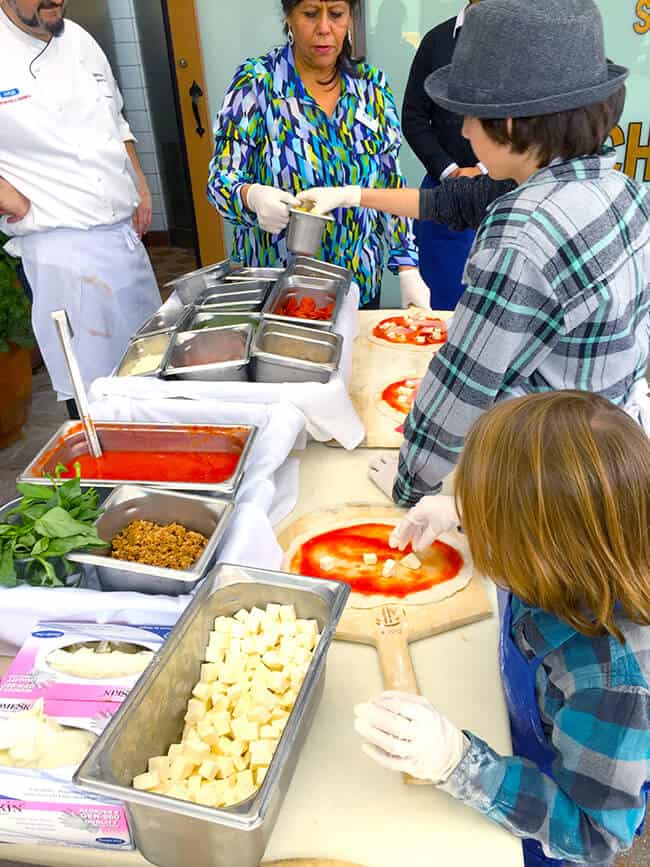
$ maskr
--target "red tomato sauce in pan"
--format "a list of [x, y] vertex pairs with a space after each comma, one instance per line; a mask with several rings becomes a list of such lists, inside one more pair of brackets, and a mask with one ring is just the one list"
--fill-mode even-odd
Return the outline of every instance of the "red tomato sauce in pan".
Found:
[[[390, 577], [383, 577], [382, 573], [385, 561], [389, 559], [399, 561], [412, 551], [410, 545], [402, 552], [390, 547], [389, 540], [393, 527], [385, 524], [368, 523], [339, 529], [317, 535], [305, 542], [293, 557], [290, 568], [292, 572], [318, 578], [341, 580], [349, 584], [354, 592], [364, 595], [380, 594], [402, 598], [414, 593], [423, 591], [457, 576], [464, 562], [462, 556], [456, 549], [438, 539], [428, 551], [417, 554], [423, 566], [418, 570], [411, 570], [397, 564], [395, 571]], [[333, 558], [335, 562], [331, 569], [323, 570], [320, 565], [321, 558], [327, 556]], [[377, 557], [377, 564], [365, 565], [363, 553], [374, 553]]]
[[239, 459], [239, 454], [224, 452], [172, 452], [158, 453], [154, 452], [106, 451], [100, 459], [87, 454], [77, 457], [69, 464], [66, 472], [62, 473], [63, 479], [75, 476], [74, 463], [80, 463], [81, 478], [92, 479], [140, 481], [202, 483], [220, 483], [231, 477]]

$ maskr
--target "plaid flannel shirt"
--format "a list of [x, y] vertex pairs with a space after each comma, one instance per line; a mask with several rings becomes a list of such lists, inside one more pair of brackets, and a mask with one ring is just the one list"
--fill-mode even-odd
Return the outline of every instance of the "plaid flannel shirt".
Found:
[[552, 767], [554, 779], [546, 776], [531, 762], [515, 757], [502, 757], [477, 737], [468, 733], [471, 744], [459, 766], [441, 788], [476, 809], [518, 836], [538, 839], [549, 856], [571, 863], [609, 865], [618, 853], [630, 847], [645, 812], [644, 786], [650, 777], [650, 627], [639, 626], [622, 617], [617, 621], [627, 641], [624, 646], [609, 635], [590, 639], [546, 611], [530, 607], [513, 597], [513, 636], [522, 654], [544, 658], [537, 672], [537, 699], [544, 731], [557, 754]]
[[478, 231], [464, 274], [465, 290], [456, 309], [447, 342], [432, 359], [406, 423], [393, 496], [398, 504], [413, 505], [424, 495], [439, 492], [441, 481], [458, 462], [466, 434], [476, 419], [499, 400], [527, 393], [574, 388], [598, 393], [623, 406], [634, 382], [644, 375], [648, 360], [650, 293], [650, 189], [614, 169], [615, 156], [612, 150], [586, 158], [557, 161], [535, 173], [528, 181], [493, 202]]

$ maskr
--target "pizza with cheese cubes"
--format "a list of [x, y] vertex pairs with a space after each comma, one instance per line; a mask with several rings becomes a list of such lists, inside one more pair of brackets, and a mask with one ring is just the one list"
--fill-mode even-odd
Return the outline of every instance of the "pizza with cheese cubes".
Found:
[[369, 341], [385, 346], [389, 345], [394, 348], [417, 349], [424, 349], [439, 348], [447, 340], [447, 325], [443, 320], [421, 311], [416, 311], [412, 313], [406, 312], [402, 315], [392, 316], [381, 320], [372, 330], [369, 335]]
[[166, 754], [149, 758], [147, 771], [133, 778], [133, 788], [213, 807], [226, 808], [252, 797], [262, 783], [289, 718], [320, 636], [317, 621], [298, 618], [293, 605], [269, 603], [263, 608], [242, 609], [231, 616], [216, 617], [203, 657], [200, 678], [188, 700], [184, 731], [178, 743], [171, 744]]
[[427, 550], [414, 555], [409, 546], [403, 552], [390, 547], [389, 540], [391, 533], [405, 513], [396, 508], [372, 505], [351, 505], [324, 510], [301, 518], [280, 534], [280, 543], [285, 551], [283, 568], [296, 574], [346, 581], [352, 589], [349, 605], [353, 607], [374, 607], [390, 601], [412, 604], [422, 604], [442, 600], [462, 590], [472, 578], [472, 566], [468, 546], [461, 533], [446, 533]]

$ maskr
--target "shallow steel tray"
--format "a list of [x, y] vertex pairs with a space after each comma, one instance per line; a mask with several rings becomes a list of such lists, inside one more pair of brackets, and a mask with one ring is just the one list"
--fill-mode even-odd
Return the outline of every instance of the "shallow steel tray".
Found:
[[[161, 867], [177, 867], [187, 863], [190, 852], [192, 867], [257, 867], [269, 839], [322, 694], [327, 653], [349, 594], [349, 586], [338, 582], [221, 564], [207, 577], [161, 649], [75, 773], [74, 782], [86, 790], [126, 802], [137, 845], [145, 858]], [[171, 743], [178, 742], [183, 731], [186, 706], [194, 684], [199, 680], [201, 664], [215, 617], [223, 615], [230, 616], [242, 607], [265, 606], [270, 602], [295, 605], [298, 617], [318, 620], [321, 636], [286, 726], [260, 789], [247, 800], [227, 809], [212, 808], [131, 788], [132, 777], [145, 771], [149, 757], [165, 754]]]
[[258, 327], [261, 321], [261, 314], [243, 311], [233, 313], [208, 310], [198, 308], [194, 310], [194, 315], [186, 321], [185, 326], [182, 330], [186, 332], [233, 326], [250, 325], [254, 330]]
[[352, 282], [352, 272], [348, 269], [340, 266], [325, 262], [315, 258], [300, 255], [294, 257], [289, 265], [286, 272], [287, 276], [301, 275], [304, 276], [315, 276], [326, 277], [341, 280], [344, 285], [344, 290], [347, 295]]
[[95, 567], [102, 590], [140, 592], [150, 594], [180, 595], [191, 591], [204, 576], [212, 565], [220, 542], [227, 528], [234, 507], [228, 500], [211, 497], [205, 497], [132, 485], [124, 485], [114, 489], [103, 505], [103, 512], [94, 523], [99, 537], [108, 543], [132, 521], [143, 520], [165, 525], [176, 522], [190, 530], [203, 534], [208, 540], [206, 547], [197, 561], [189, 569], [180, 570], [115, 559], [110, 556], [110, 547], [92, 552], [73, 552], [68, 556], [70, 560], [88, 567]]
[[[155, 482], [138, 479], [102, 479], [82, 478], [82, 486], [110, 490], [122, 484], [139, 484], [160, 489], [200, 492], [234, 498], [244, 473], [247, 460], [257, 432], [257, 427], [246, 425], [196, 425], [165, 423], [103, 422], [94, 422], [102, 446], [106, 451], [171, 452], [232, 452], [240, 454], [233, 474], [222, 482]], [[48, 484], [49, 480], [44, 474], [53, 474], [58, 463], [72, 464], [77, 457], [89, 452], [81, 422], [67, 422], [62, 425], [20, 475], [19, 480], [39, 484]]]
[[134, 339], [141, 337], [148, 336], [177, 329], [181, 327], [184, 319], [191, 313], [192, 307], [188, 305], [179, 308], [171, 306], [165, 309], [165, 306], [161, 307], [155, 314], [142, 325], [134, 335]]
[[[290, 323], [318, 329], [331, 330], [335, 324], [345, 295], [341, 282], [337, 280], [299, 276], [284, 276], [276, 285], [269, 296], [262, 310], [264, 319]], [[324, 320], [313, 320], [285, 315], [275, 312], [284, 302], [292, 296], [300, 303], [303, 298], [312, 297], [320, 304], [334, 303], [332, 314], [331, 318]]]
[[332, 374], [339, 368], [343, 339], [339, 334], [318, 329], [308, 328], [283, 322], [264, 320], [255, 336], [251, 352], [254, 380], [261, 382], [328, 382]]
[[[133, 339], [128, 346], [121, 360], [115, 369], [113, 375], [117, 377], [126, 376], [140, 376], [155, 377], [159, 375], [163, 367], [164, 361], [174, 332], [170, 330], [166, 332], [162, 331], [145, 336]], [[147, 354], [147, 350], [151, 348], [152, 344], [167, 337], [166, 344], [159, 361], [158, 364], [145, 372], [135, 373], [126, 373], [122, 374], [121, 370], [127, 366], [131, 362]]]
[[[173, 378], [203, 381], [247, 381], [253, 330], [252, 325], [239, 325], [200, 330], [196, 331], [178, 332], [174, 335], [166, 356], [161, 374], [162, 378]], [[182, 363], [191, 359], [191, 354], [208, 354], [213, 346], [220, 341], [225, 342], [236, 340], [242, 344], [241, 358], [231, 360], [203, 363]]]
[[207, 288], [209, 279], [219, 280], [226, 276], [232, 269], [232, 262], [227, 259], [187, 273], [165, 284], [165, 288], [174, 289], [183, 304], [191, 304]]

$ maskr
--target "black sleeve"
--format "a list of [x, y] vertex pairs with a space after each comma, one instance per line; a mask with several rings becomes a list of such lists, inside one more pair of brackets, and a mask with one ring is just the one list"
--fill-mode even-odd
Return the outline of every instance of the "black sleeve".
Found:
[[431, 127], [431, 117], [432, 103], [424, 90], [424, 80], [435, 68], [432, 59], [435, 53], [435, 34], [432, 30], [421, 42], [412, 64], [405, 92], [402, 111], [402, 129], [408, 143], [426, 169], [430, 176], [437, 180], [446, 167], [455, 161], [445, 150]]
[[432, 189], [424, 189], [420, 191], [420, 220], [429, 220], [447, 225], [452, 230], [461, 231], [469, 228], [474, 229], [478, 228], [489, 205], [498, 198], [516, 188], [517, 184], [513, 181], [495, 181], [485, 174], [478, 177], [460, 177], [455, 179], [443, 180], [439, 187]]

